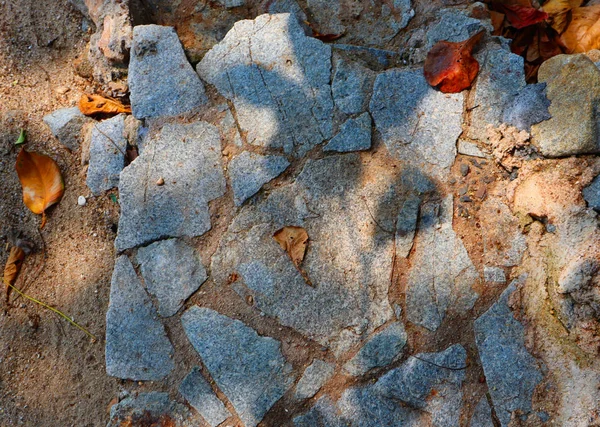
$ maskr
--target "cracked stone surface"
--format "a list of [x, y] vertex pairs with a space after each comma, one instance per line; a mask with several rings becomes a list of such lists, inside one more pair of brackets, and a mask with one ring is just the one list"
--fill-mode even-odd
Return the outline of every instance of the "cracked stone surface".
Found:
[[325, 362], [317, 359], [311, 365], [307, 367], [297, 384], [295, 393], [294, 395], [296, 399], [307, 399], [313, 397], [332, 376], [334, 374], [335, 366], [334, 364]]
[[70, 150], [74, 151], [79, 148], [79, 139], [78, 137], [85, 124], [93, 121], [81, 113], [78, 107], [73, 107], [69, 108], [61, 108], [43, 117], [43, 121], [48, 125], [53, 135], [59, 140], [59, 142]]
[[466, 40], [483, 29], [492, 30], [491, 24], [468, 16], [463, 10], [449, 9], [441, 9], [437, 14], [437, 20], [428, 30], [426, 36], [426, 50], [428, 51], [439, 41], [460, 42]]
[[340, 131], [327, 144], [323, 149], [325, 151], [348, 152], [354, 151], [367, 150], [371, 148], [371, 118], [368, 113], [364, 113], [354, 119], [354, 118], [348, 119], [341, 127]]
[[337, 410], [335, 404], [327, 395], [318, 400], [316, 404], [305, 414], [295, 417], [293, 420], [294, 427], [312, 427], [316, 426], [323, 427], [348, 427], [348, 424], [343, 421], [337, 413]]
[[212, 388], [200, 372], [199, 368], [195, 367], [184, 379], [179, 388], [180, 393], [194, 409], [198, 411], [207, 423], [212, 427], [216, 427], [232, 415], [224, 405], [222, 401], [218, 399]]
[[480, 400], [476, 407], [472, 417], [470, 421], [469, 427], [494, 427], [492, 415], [492, 411], [490, 407], [486, 396], [483, 396]]
[[341, 111], [347, 114], [357, 114], [366, 111], [370, 97], [375, 77], [375, 73], [357, 63], [351, 62], [339, 57], [335, 57], [334, 63], [335, 67], [332, 84], [332, 91], [335, 104]]

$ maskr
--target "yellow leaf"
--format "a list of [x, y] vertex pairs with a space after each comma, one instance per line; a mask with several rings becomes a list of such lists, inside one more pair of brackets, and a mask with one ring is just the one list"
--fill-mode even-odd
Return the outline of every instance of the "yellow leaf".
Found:
[[308, 242], [308, 234], [304, 228], [295, 226], [286, 226], [276, 232], [273, 237], [286, 252], [287, 252], [295, 266], [298, 267], [304, 258]]
[[17, 156], [16, 165], [16, 170], [23, 189], [23, 200], [26, 206], [35, 214], [42, 214], [42, 223], [40, 228], [44, 227], [46, 220], [45, 212], [48, 207], [58, 202], [64, 193], [64, 183], [58, 166], [54, 160], [47, 156], [32, 152], [27, 152], [23, 147]]
[[560, 41], [565, 47], [568, 53], [583, 53], [591, 50], [600, 48], [600, 5], [574, 8], [571, 12], [572, 14], [571, 22], [560, 37]]
[[571, 17], [570, 11], [575, 8], [578, 8], [583, 2], [583, 0], [549, 0], [542, 6], [542, 10], [549, 15], [548, 21], [551, 27], [561, 34], [564, 32], [568, 25]]
[[81, 112], [85, 115], [89, 116], [97, 114], [108, 114], [131, 113], [131, 108], [114, 99], [107, 98], [97, 95], [93, 95], [83, 94], [78, 105]]
[[9, 287], [15, 283], [21, 268], [23, 262], [25, 257], [25, 252], [21, 248], [17, 246], [13, 246], [10, 252], [9, 257], [5, 265], [3, 276], [3, 281], [6, 288], [5, 292], [6, 296], [6, 301], [8, 301], [9, 296], [11, 287]]

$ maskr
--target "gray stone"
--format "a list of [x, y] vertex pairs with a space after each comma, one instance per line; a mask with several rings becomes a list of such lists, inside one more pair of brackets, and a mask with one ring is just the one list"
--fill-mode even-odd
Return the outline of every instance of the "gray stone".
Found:
[[347, 114], [357, 114], [366, 111], [371, 94], [375, 77], [374, 73], [368, 69], [356, 63], [350, 62], [342, 58], [338, 58], [334, 61], [335, 67], [335, 71], [333, 76], [332, 89], [333, 97], [335, 104], [339, 110]]
[[411, 195], [404, 203], [398, 215], [396, 226], [395, 242], [396, 250], [396, 256], [407, 259], [413, 246], [413, 242], [416, 230], [420, 203], [421, 199], [417, 196]]
[[[200, 236], [211, 228], [208, 202], [222, 196], [225, 192], [226, 185], [221, 162], [220, 135], [216, 127], [204, 122], [197, 122], [189, 124], [175, 124], [165, 125], [159, 134], [147, 142], [141, 155], [121, 173], [119, 187], [121, 213], [115, 247], [119, 251], [154, 241], [165, 237]], [[164, 185], [155, 185], [162, 177]]]
[[386, 366], [394, 361], [401, 356], [407, 341], [407, 335], [402, 322], [394, 322], [372, 336], [368, 340], [352, 359], [347, 362], [344, 366], [344, 370], [352, 376], [359, 376], [364, 374], [374, 368]]
[[235, 205], [240, 206], [249, 198], [258, 192], [264, 184], [279, 176], [290, 164], [284, 157], [271, 155], [266, 156], [245, 151], [231, 159], [228, 168], [228, 173], [233, 191]]
[[392, 66], [402, 64], [402, 58], [398, 51], [394, 51], [367, 47], [340, 43], [336, 43], [331, 46], [336, 52], [345, 52], [351, 55], [351, 58], [359, 60], [363, 63], [368, 64], [369, 68], [378, 71], [383, 71]]
[[225, 141], [229, 141], [233, 143], [236, 147], [243, 147], [243, 142], [239, 133], [235, 119], [231, 111], [225, 103], [224, 105], [220, 106], [220, 110], [225, 112], [223, 117], [220, 121], [218, 125], [223, 135]]
[[55, 111], [43, 117], [43, 121], [49, 126], [52, 133], [59, 141], [59, 142], [70, 150], [74, 151], [79, 148], [79, 136], [84, 125], [93, 121], [81, 113], [78, 107], [72, 107], [70, 108], [63, 108]]
[[343, 34], [347, 28], [342, 24], [340, 14], [342, 7], [342, 0], [307, 0], [307, 5], [309, 10], [314, 19], [318, 31], [323, 34]]
[[342, 125], [338, 134], [330, 140], [328, 144], [324, 147], [323, 151], [349, 152], [354, 151], [367, 150], [371, 148], [371, 123], [372, 121], [369, 113], [366, 112], [356, 118], [350, 118]]
[[484, 395], [480, 400], [476, 407], [472, 417], [470, 421], [469, 427], [495, 427], [492, 416], [492, 411], [490, 407], [486, 396]]
[[588, 186], [583, 189], [582, 194], [588, 205], [590, 207], [600, 212], [600, 176], [597, 176]]
[[580, 154], [597, 153], [600, 149], [600, 134], [597, 130], [599, 116], [596, 110], [600, 97], [600, 71], [586, 55], [582, 54], [574, 55], [558, 55], [544, 62], [540, 68], [538, 74], [539, 81], [547, 84], [546, 94], [551, 103], [549, 111], [552, 118], [532, 126], [532, 141], [540, 150], [543, 155], [549, 157], [559, 157]]
[[132, 425], [131, 423], [139, 420], [143, 420], [152, 425], [167, 425], [175, 427], [190, 427], [197, 426], [198, 420], [194, 420], [186, 406], [170, 400], [168, 393], [158, 392], [144, 392], [134, 396], [127, 397], [110, 408], [110, 419], [106, 427], [120, 427]]
[[335, 405], [327, 395], [318, 400], [316, 404], [305, 414], [298, 416], [293, 419], [294, 427], [348, 427], [349, 425], [343, 421], [337, 412]]
[[503, 269], [499, 267], [489, 266], [484, 266], [484, 281], [487, 283], [501, 284], [506, 283], [506, 277], [505, 273]]
[[195, 292], [207, 278], [207, 274], [197, 251], [178, 239], [170, 239], [153, 243], [146, 247], [139, 248], [137, 254], [137, 261], [141, 266], [141, 273], [149, 293], [156, 297], [158, 304], [158, 311], [161, 316], [166, 317], [172, 316], [182, 307], [185, 300]]
[[221, 42], [212, 48], [197, 66], [198, 72], [203, 79], [216, 87], [219, 92], [234, 104], [240, 129], [245, 135], [248, 143], [264, 147], [283, 148], [286, 154], [301, 156], [318, 144], [331, 137], [333, 104], [330, 82], [331, 58], [331, 47], [316, 39], [307, 37], [296, 19], [288, 14], [262, 15], [253, 20], [238, 21]]
[[128, 258], [123, 255], [116, 259], [111, 282], [110, 300], [106, 317], [106, 370], [108, 375], [124, 379], [153, 381], [160, 380], [170, 373], [174, 366], [172, 358], [173, 348], [157, 315], [150, 299], [144, 290]]
[[167, 116], [177, 116], [194, 110], [207, 102], [204, 86], [189, 63], [174, 28], [155, 25], [140, 25], [133, 28], [133, 41], [129, 66], [128, 81], [133, 115], [139, 119]]
[[125, 138], [124, 115], [120, 114], [110, 119], [106, 120], [94, 125], [91, 135], [89, 166], [87, 172], [86, 184], [95, 196], [99, 195], [103, 192], [118, 186], [119, 182], [119, 176], [125, 165], [125, 161], [127, 145], [127, 139]]
[[503, 426], [508, 426], [513, 412], [518, 410], [521, 415], [528, 415], [532, 409], [532, 398], [535, 387], [540, 383], [543, 377], [540, 368], [540, 364], [527, 350], [525, 346], [524, 327], [514, 316], [509, 306], [509, 297], [517, 289], [517, 284], [523, 282], [527, 276], [521, 276], [506, 289], [494, 305], [474, 322], [476, 342], [489, 390], [497, 416]]
[[247, 427], [255, 427], [274, 403], [278, 401], [294, 382], [294, 376], [291, 365], [282, 356], [279, 342], [272, 338], [259, 336], [255, 331], [241, 322], [227, 317], [207, 308], [195, 306], [186, 311], [181, 318], [186, 335], [198, 353], [216, 384], [232, 404], [237, 414]]
[[222, 401], [218, 399], [212, 388], [202, 375], [199, 368], [195, 367], [184, 379], [179, 388], [180, 393], [194, 409], [196, 409], [208, 424], [212, 427], [216, 427], [232, 415], [226, 408]]
[[333, 375], [335, 370], [335, 365], [316, 359], [311, 365], [307, 367], [297, 384], [294, 397], [299, 400], [304, 399], [312, 398]]
[[426, 36], [426, 50], [428, 51], [432, 48], [434, 44], [440, 41], [460, 42], [466, 40], [475, 34], [482, 30], [493, 30], [491, 24], [468, 16], [465, 11], [454, 9], [443, 9], [437, 12], [437, 20], [428, 30]]
[[370, 112], [389, 152], [393, 156], [438, 177], [446, 175], [456, 156], [456, 141], [462, 130], [463, 94], [444, 94], [434, 89], [426, 82], [421, 70], [399, 70], [395, 69], [380, 74], [376, 79], [370, 105]]
[[221, 5], [228, 9], [242, 6], [245, 4], [245, 0], [217, 0]]
[[274, 0], [269, 4], [269, 8], [268, 10], [269, 14], [289, 13], [296, 17], [301, 24], [307, 21], [308, 19], [304, 11], [298, 4], [296, 0]]
[[415, 14], [415, 12], [412, 8], [410, 0], [395, 0], [391, 2], [353, 2], [343, 1], [345, 8], [344, 14], [346, 18], [345, 22], [349, 26], [348, 31], [345, 37], [345, 42], [353, 44], [379, 47], [387, 44], [398, 34], [400, 30], [406, 27]]
[[546, 96], [546, 83], [534, 84], [526, 85], [512, 101], [508, 103], [504, 112], [503, 122], [522, 130], [530, 131], [532, 125], [552, 118], [547, 108], [550, 106], [550, 102]]
[[469, 141], [462, 139], [458, 139], [457, 149], [459, 154], [475, 157], [482, 158], [490, 158], [490, 154], [485, 152], [476, 144]]

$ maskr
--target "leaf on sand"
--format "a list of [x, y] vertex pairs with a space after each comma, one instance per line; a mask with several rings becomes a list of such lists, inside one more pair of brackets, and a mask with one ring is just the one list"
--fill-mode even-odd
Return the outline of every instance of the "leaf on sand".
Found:
[[13, 246], [10, 252], [9, 257], [5, 265], [3, 276], [3, 281], [5, 285], [5, 289], [6, 301], [8, 302], [11, 286], [15, 283], [19, 273], [26, 254], [21, 248], [17, 246]]
[[296, 267], [299, 267], [304, 258], [309, 238], [305, 228], [294, 226], [286, 226], [276, 232], [273, 237], [288, 254]]
[[427, 81], [431, 86], [439, 88], [442, 93], [457, 93], [469, 87], [477, 75], [479, 70], [479, 64], [476, 59], [472, 56], [472, 51], [483, 35], [483, 31], [462, 42], [455, 42], [441, 41], [435, 44], [429, 52], [424, 65], [424, 75]]
[[23, 189], [23, 200], [26, 206], [35, 214], [42, 214], [42, 223], [40, 228], [44, 227], [46, 220], [45, 212], [47, 208], [59, 201], [64, 192], [64, 183], [58, 166], [54, 160], [47, 156], [33, 152], [27, 152], [23, 147], [17, 156], [16, 165], [16, 170]]
[[96, 95], [83, 94], [78, 105], [81, 112], [85, 115], [89, 116], [97, 114], [108, 114], [131, 113], [131, 107], [123, 105], [122, 103], [116, 100]]
[[600, 4], [591, 6], [574, 8], [571, 12], [571, 22], [559, 38], [561, 42], [569, 53], [581, 53], [600, 48]]
[[18, 145], [23, 144], [26, 142], [26, 131], [23, 129], [21, 129], [20, 134], [17, 140], [14, 145]]

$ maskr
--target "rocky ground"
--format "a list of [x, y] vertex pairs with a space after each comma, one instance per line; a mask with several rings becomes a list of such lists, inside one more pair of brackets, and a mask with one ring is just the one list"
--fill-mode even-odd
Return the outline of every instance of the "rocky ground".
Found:
[[[557, 56], [540, 66], [538, 84], [526, 84], [522, 58], [510, 52], [507, 40], [493, 35], [485, 4], [454, 1], [245, 0], [30, 1], [0, 5], [1, 175], [2, 262], [9, 256], [4, 246], [11, 231], [20, 231], [38, 247], [26, 262], [17, 286], [68, 313], [99, 338], [95, 343], [52, 313], [14, 295], [0, 317], [0, 425], [47, 426], [420, 426], [600, 426], [600, 235], [596, 210], [600, 210], [600, 136], [596, 111], [600, 96], [600, 52]], [[39, 219], [24, 207], [14, 167], [16, 151], [12, 146], [22, 127], [29, 131], [28, 147], [57, 159], [67, 190], [40, 232]], [[462, 41], [483, 29], [486, 35], [474, 53], [482, 67], [471, 90], [446, 95], [428, 85], [421, 70], [428, 50], [439, 40]], [[132, 114], [89, 119], [75, 106], [82, 93], [99, 93], [131, 102]], [[291, 226], [305, 229], [309, 242], [301, 261], [287, 253], [273, 236]]]

